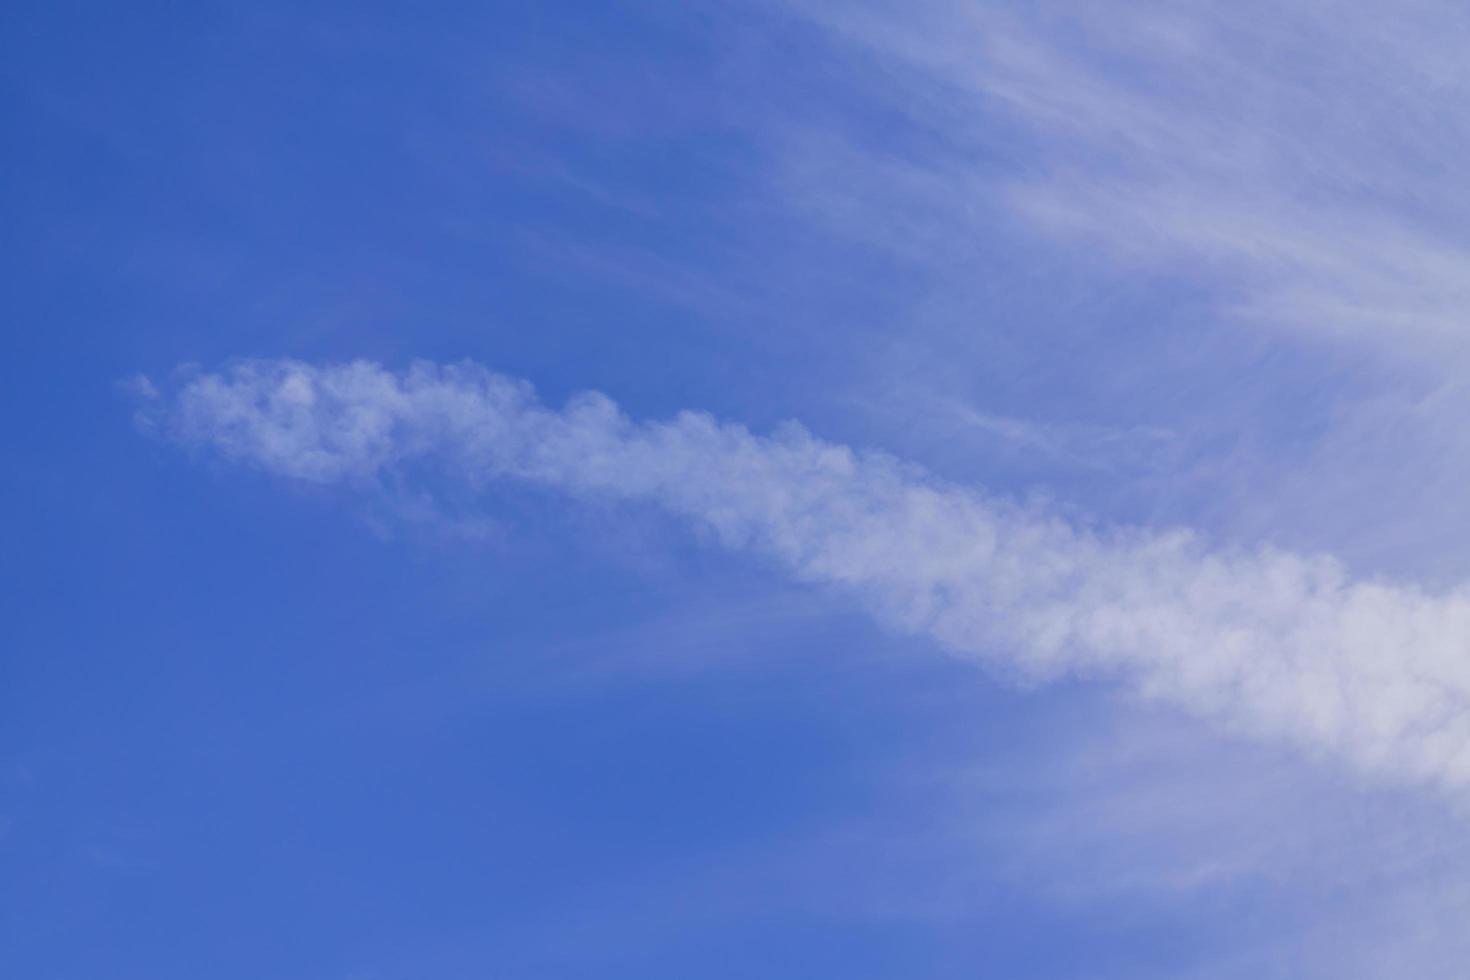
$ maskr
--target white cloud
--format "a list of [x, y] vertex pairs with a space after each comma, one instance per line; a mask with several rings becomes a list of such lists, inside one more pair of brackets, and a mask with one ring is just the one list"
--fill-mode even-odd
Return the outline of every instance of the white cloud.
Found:
[[426, 467], [473, 487], [513, 478], [581, 496], [652, 502], [712, 533], [723, 545], [759, 554], [801, 581], [836, 587], [858, 597], [886, 622], [1030, 680], [1074, 672], [1119, 678], [1133, 689], [1254, 735], [1282, 739], [1381, 776], [1430, 783], [1458, 795], [1470, 785], [1470, 587], [1429, 592], [1412, 584], [1351, 579], [1334, 559], [1267, 549], [1218, 551], [1192, 532], [1118, 528], [1095, 531], [943, 481], [891, 457], [823, 442], [793, 423], [766, 437], [694, 412], [663, 422], [633, 422], [602, 394], [583, 394], [557, 412], [540, 405], [528, 385], [468, 364], [444, 368], [422, 363], [398, 374], [366, 362], [319, 367], [291, 361], [259, 361], [192, 377], [160, 407], [162, 429], [177, 439], [288, 477], [369, 487], [384, 477]]
[[[887, 229], [877, 236], [908, 243], [915, 214], [926, 216], [926, 239], [976, 237], [992, 219], [976, 201], [1006, 200], [1039, 228], [1074, 237], [1125, 261], [1166, 266], [1224, 288], [1238, 314], [1322, 336], [1371, 340], [1403, 354], [1466, 351], [1470, 199], [1458, 174], [1470, 148], [1470, 75], [1462, 66], [1470, 19], [1460, 6], [1428, 0], [1383, 9], [1327, 0], [1282, 6], [1252, 0], [1228, 5], [1148, 1], [1122, 6], [1080, 1], [1063, 6], [950, 3], [787, 4], [824, 27], [839, 49], [865, 53], [872, 101], [894, 105], [928, 140], [871, 147], [831, 138], [814, 163], [810, 140], [793, 153], [793, 194], [821, 201], [835, 193], [822, 176], [834, 170], [887, 176], [827, 209], [851, 228]], [[998, 160], [1019, 164], [1006, 176]]]

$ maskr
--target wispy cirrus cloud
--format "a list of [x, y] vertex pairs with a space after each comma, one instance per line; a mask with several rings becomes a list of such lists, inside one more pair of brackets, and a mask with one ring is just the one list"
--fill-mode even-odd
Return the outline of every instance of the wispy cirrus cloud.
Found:
[[[824, 28], [838, 49], [855, 52], [884, 68], [869, 97], [893, 105], [923, 138], [906, 150], [848, 142], [822, 157], [841, 170], [890, 175], [839, 209], [850, 227], [901, 229], [926, 213], [929, 236], [970, 237], [986, 213], [972, 203], [988, 198], [1005, 202], [1039, 229], [1102, 248], [1119, 261], [1164, 266], [1222, 289], [1222, 303], [1241, 316], [1326, 337], [1364, 338], [1407, 353], [1465, 351], [1470, 290], [1470, 240], [1464, 233], [1470, 206], [1457, 163], [1470, 154], [1470, 82], [1461, 57], [1470, 27], [1463, 9], [1433, 0], [1382, 10], [1341, 2], [1293, 4], [1069, 4], [1063, 9], [938, 1], [918, 4], [789, 5]], [[822, 171], [800, 154], [794, 175], [818, 180]]]
[[511, 479], [581, 497], [650, 502], [700, 528], [725, 546], [759, 555], [796, 580], [832, 587], [857, 597], [884, 621], [1011, 674], [1038, 681], [1073, 672], [1120, 679], [1128, 688], [1258, 736], [1283, 740], [1382, 777], [1433, 785], [1458, 796], [1470, 786], [1470, 585], [1432, 592], [1408, 583], [1352, 579], [1333, 558], [1260, 549], [1215, 549], [1200, 536], [1184, 530], [1090, 529], [933, 476], [890, 456], [823, 442], [793, 423], [766, 437], [691, 411], [664, 422], [633, 422], [600, 393], [577, 396], [560, 412], [541, 405], [528, 385], [470, 364], [444, 367], [421, 363], [397, 373], [368, 362], [318, 366], [291, 361], [257, 361], [187, 378], [176, 392], [144, 409], [171, 438], [286, 477], [370, 488], [385, 477], [418, 470], [472, 489]]
[[1050, 6], [934, 0], [834, 5], [791, 0], [776, 4], [820, 38], [841, 92], [821, 126], [793, 127], [778, 153], [782, 199], [840, 238], [877, 250], [924, 282], [890, 344], [874, 354], [863, 391], [882, 390], [868, 414], [897, 416], [882, 438], [952, 469], [995, 456], [996, 430], [982, 425], [945, 436], [964, 451], [945, 455], [904, 436], [935, 397], [978, 414], [1049, 426], [1077, 419], [1125, 432], [1172, 431], [1167, 456], [1148, 445], [1141, 465], [1099, 470], [1083, 489], [1097, 510], [1118, 509], [1130, 520], [1184, 522], [1241, 542], [1276, 541], [1301, 551], [1329, 550], [1356, 568], [1454, 581], [1465, 575], [1470, 499], [1457, 490], [1469, 468], [1461, 377], [1470, 343], [1470, 194], [1460, 176], [1470, 151], [1469, 15], [1444, 0], [1418, 0], [1389, 9], [1331, 0], [1278, 5], [1145, 2], [1120, 6], [1081, 0]]
[[[1006, 740], [976, 737], [945, 759], [910, 758], [893, 767], [882, 785], [891, 808], [826, 834], [815, 850], [823, 875], [837, 882], [851, 913], [877, 920], [938, 920], [967, 931], [983, 927], [976, 896], [987, 894], [984, 874], [997, 874], [1024, 895], [1042, 895], [1051, 907], [1096, 922], [1124, 909], [1127, 920], [1159, 923], [1174, 939], [1209, 954], [1126, 971], [1129, 976], [1379, 978], [1389, 976], [1450, 977], [1470, 950], [1463, 924], [1470, 901], [1462, 817], [1411, 791], [1364, 792], [1361, 784], [1270, 745], [1246, 745], [1162, 711], [1125, 710], [1072, 692], [1009, 724]], [[1183, 909], [1207, 905], [1207, 929]]]

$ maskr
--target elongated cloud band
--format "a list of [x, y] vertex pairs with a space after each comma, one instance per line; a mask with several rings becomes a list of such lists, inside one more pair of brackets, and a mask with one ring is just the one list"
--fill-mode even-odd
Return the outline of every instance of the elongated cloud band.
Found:
[[1287, 739], [1370, 772], [1435, 784], [1457, 795], [1470, 787], [1470, 587], [1432, 594], [1411, 585], [1351, 580], [1335, 560], [1270, 550], [1215, 550], [1191, 532], [1118, 529], [1097, 533], [936, 478], [889, 456], [822, 442], [793, 423], [766, 437], [694, 412], [663, 422], [634, 422], [601, 394], [578, 395], [561, 412], [542, 407], [528, 385], [478, 367], [419, 364], [399, 374], [368, 362], [323, 366], [268, 360], [195, 376], [157, 405], [157, 423], [169, 436], [294, 479], [367, 485], [398, 467], [428, 467], [477, 487], [499, 480], [523, 480], [576, 495], [650, 501], [713, 532], [724, 545], [764, 555], [797, 579], [850, 590], [890, 623], [937, 641], [944, 648], [1041, 679], [1076, 671], [1122, 678], [1139, 691], [1256, 735]]

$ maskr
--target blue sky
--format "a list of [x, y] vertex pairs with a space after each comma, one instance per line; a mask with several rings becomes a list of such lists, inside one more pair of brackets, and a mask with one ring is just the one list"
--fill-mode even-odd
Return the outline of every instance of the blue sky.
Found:
[[741, 0], [718, 4], [9, 5], [0, 20], [6, 330], [0, 676], [0, 968], [22, 978], [406, 980], [500, 977], [1458, 977], [1470, 947], [1466, 798], [1470, 788], [1470, 456], [1464, 445], [1470, 134], [1469, 16], [1450, 3], [1134, 4]]

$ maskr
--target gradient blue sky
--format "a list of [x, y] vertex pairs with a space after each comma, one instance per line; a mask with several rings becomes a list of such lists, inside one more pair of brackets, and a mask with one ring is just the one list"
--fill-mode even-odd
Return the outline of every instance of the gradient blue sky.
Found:
[[1470, 293], [1470, 16], [1449, 2], [1064, 3], [739, 0], [712, 4], [9, 4], [0, 16], [5, 459], [0, 481], [0, 974], [33, 980], [466, 980], [470, 978], [1461, 977], [1470, 951], [1470, 456], [1464, 441]]

